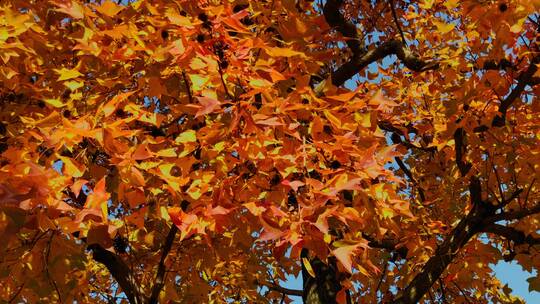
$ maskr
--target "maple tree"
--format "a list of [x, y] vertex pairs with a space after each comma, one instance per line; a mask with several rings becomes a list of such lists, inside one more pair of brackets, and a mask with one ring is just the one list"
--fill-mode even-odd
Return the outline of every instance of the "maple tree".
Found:
[[[153, 1], [5, 0], [0, 3], [0, 237], [0, 299], [8, 303], [119, 303], [284, 303], [296, 296], [308, 303], [513, 303], [522, 302], [497, 280], [489, 264], [512, 260], [536, 275], [528, 279], [530, 290], [540, 290], [540, 99], [539, 0], [312, 1], [306, 0]], [[283, 283], [289, 274], [303, 277], [303, 290], [289, 289]]]

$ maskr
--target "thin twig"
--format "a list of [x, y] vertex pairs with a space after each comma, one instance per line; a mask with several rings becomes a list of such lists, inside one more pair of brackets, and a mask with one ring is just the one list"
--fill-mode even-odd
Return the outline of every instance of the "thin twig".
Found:
[[25, 284], [25, 282], [23, 282], [14, 295], [9, 299], [7, 303], [13, 303], [21, 292]]
[[51, 249], [51, 244], [54, 236], [54, 232], [53, 230], [50, 237], [45, 255], [45, 268], [46, 274], [49, 280], [53, 286], [57, 294], [59, 303], [62, 303], [62, 300], [60, 292], [56, 283], [52, 277], [51, 276], [48, 267], [50, 253]]
[[407, 45], [405, 37], [402, 29], [397, 16], [394, 5], [394, 1], [392, 0], [391, 0], [389, 4], [390, 4], [392, 14], [396, 25], [401, 36], [402, 41], [405, 46], [407, 47]]
[[388, 262], [386, 262], [382, 273], [375, 290], [375, 295], [377, 298], [378, 300], [378, 296], [377, 294], [380, 288], [385, 276], [386, 276], [386, 272], [388, 267]]
[[468, 298], [465, 293], [459, 286], [458, 284], [453, 281], [452, 282], [457, 289], [458, 289], [465, 299], [467, 303], [472, 303]]

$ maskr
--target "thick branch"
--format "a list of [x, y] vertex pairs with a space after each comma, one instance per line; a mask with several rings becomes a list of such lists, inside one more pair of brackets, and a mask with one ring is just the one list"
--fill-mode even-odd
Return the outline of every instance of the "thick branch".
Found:
[[421, 271], [403, 291], [400, 297], [394, 301], [394, 303], [405, 304], [414, 303], [418, 303], [421, 298], [426, 294], [433, 284], [439, 277], [456, 256], [459, 251], [477, 232], [476, 227], [479, 220], [472, 212], [460, 222], [445, 239], [442, 245], [437, 248], [434, 256], [430, 258]]
[[354, 56], [346, 63], [333, 72], [332, 77], [332, 83], [337, 86], [341, 85], [346, 81], [373, 62], [380, 60], [390, 55], [396, 55], [407, 68], [419, 72], [436, 69], [438, 68], [438, 63], [430, 61], [425, 61], [421, 59], [405, 47], [401, 41], [397, 40], [390, 40], [360, 56]]
[[485, 220], [486, 223], [493, 223], [504, 220], [510, 221], [513, 220], [518, 220], [528, 216], [540, 213], [540, 203], [535, 206], [531, 208], [519, 210], [517, 211], [505, 212], [488, 217]]
[[492, 126], [497, 127], [501, 127], [505, 125], [506, 117], [506, 113], [509, 108], [515, 100], [519, 98], [525, 89], [527, 85], [530, 85], [534, 83], [533, 76], [539, 68], [535, 65], [540, 63], [540, 56], [534, 57], [526, 71], [519, 75], [517, 84], [507, 97], [503, 99], [499, 106], [499, 111], [500, 115], [495, 116], [492, 122]]
[[390, 55], [396, 55], [403, 63], [408, 68], [415, 71], [424, 71], [438, 68], [438, 63], [424, 61], [407, 49], [403, 42], [398, 40], [391, 40], [386, 42], [374, 49], [366, 51], [359, 38], [354, 24], [346, 20], [340, 10], [343, 0], [328, 0], [323, 9], [324, 16], [328, 24], [334, 28], [347, 38], [347, 45], [353, 54], [352, 58], [332, 73], [332, 82], [336, 87], [341, 85], [371, 63]]
[[173, 224], [166, 238], [165, 242], [163, 246], [163, 250], [161, 258], [159, 263], [157, 272], [155, 282], [153, 286], [150, 298], [148, 302], [150, 304], [157, 304], [159, 295], [164, 285], [164, 280], [166, 271], [165, 264], [165, 260], [171, 249], [177, 232], [178, 230], [177, 226]]
[[470, 170], [472, 165], [464, 160], [464, 157], [466, 153], [465, 136], [465, 132], [462, 128], [458, 128], [454, 133], [455, 148], [456, 158], [456, 163], [460, 172], [461, 176], [464, 177]]
[[530, 235], [525, 235], [525, 233], [514, 228], [497, 224], [486, 225], [482, 230], [482, 232], [490, 233], [501, 236], [507, 239], [512, 241], [516, 244], [520, 244], [539, 245], [540, 243], [540, 238], [534, 237]]
[[107, 250], [98, 244], [92, 244], [87, 247], [93, 251], [93, 259], [106, 266], [110, 273], [118, 283], [131, 304], [144, 304], [144, 298], [143, 293], [132, 274], [129, 268], [119, 256]]
[[458, 224], [444, 240], [442, 244], [436, 250], [434, 255], [427, 262], [420, 273], [416, 275], [403, 291], [400, 296], [394, 303], [402, 304], [417, 303], [429, 290], [434, 283], [440, 276], [462, 248], [479, 230], [483, 218], [494, 209], [486, 208], [487, 205], [481, 200], [481, 186], [479, 180], [474, 177], [471, 180], [469, 187], [471, 202], [474, 207], [470, 213], [461, 220]]
[[348, 46], [354, 54], [357, 54], [363, 52], [363, 46], [357, 32], [356, 27], [352, 22], [348, 22], [339, 10], [344, 1], [341, 0], [328, 0], [323, 9], [323, 13], [328, 24], [333, 27], [338, 31], [346, 38], [346, 42]]
[[482, 67], [482, 69], [487, 70], [497, 70], [514, 69], [515, 67], [513, 63], [509, 60], [504, 58], [498, 61], [496, 60], [491, 60], [485, 61]]
[[380, 241], [367, 234], [363, 234], [362, 237], [368, 241], [368, 245], [372, 248], [384, 249], [392, 252], [392, 251], [397, 253], [400, 257], [405, 258], [406, 258], [408, 251], [406, 247], [399, 247], [398, 249], [398, 244], [399, 242], [391, 238], [384, 238]]

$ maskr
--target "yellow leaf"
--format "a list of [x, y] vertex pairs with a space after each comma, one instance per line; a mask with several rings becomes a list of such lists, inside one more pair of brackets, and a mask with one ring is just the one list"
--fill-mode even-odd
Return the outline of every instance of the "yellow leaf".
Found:
[[437, 31], [443, 34], [445, 34], [451, 31], [455, 28], [455, 24], [450, 23], [438, 22], [436, 21], [434, 22], [437, 28]]
[[68, 70], [70, 69], [63, 68], [59, 70], [58, 69], [54, 70], [61, 76], [59, 76], [58, 81], [67, 80], [83, 76], [78, 70], [74, 69]]
[[85, 171], [85, 167], [82, 165], [77, 163], [71, 159], [67, 157], [60, 156], [59, 158], [63, 163], [63, 172], [69, 176], [76, 177], [81, 177]]
[[527, 17], [518, 20], [518, 22], [510, 27], [510, 31], [513, 33], [518, 33], [522, 31], [523, 25]]
[[435, 0], [427, 0], [423, 1], [420, 5], [420, 7], [427, 10], [427, 9], [431, 9], [433, 7]]
[[54, 107], [59, 108], [63, 107], [64, 105], [64, 104], [60, 99], [56, 98], [57, 99], [44, 99], [43, 101], [48, 104]]
[[325, 243], [330, 244], [332, 239], [331, 235], [327, 233], [326, 235], [325, 233], [323, 238]]
[[356, 112], [354, 115], [355, 121], [361, 125], [363, 127], [367, 128], [371, 127], [371, 115], [368, 111], [368, 113], [362, 113]]
[[187, 27], [192, 27], [192, 24], [189, 18], [184, 16], [181, 16], [176, 9], [172, 8], [167, 8], [165, 14], [165, 15], [169, 20], [172, 24], [174, 24], [178, 26]]
[[251, 87], [256, 88], [263, 88], [272, 86], [272, 83], [266, 80], [262, 79], [251, 79], [249, 83]]
[[304, 257], [302, 259], [303, 264], [309, 274], [314, 278], [316, 277], [315, 273], [308, 259]]
[[291, 49], [289, 48], [267, 47], [264, 48], [264, 49], [268, 55], [269, 55], [273, 57], [288, 57], [299, 56], [305, 59], [307, 59], [307, 57], [303, 52], [299, 52]]
[[110, 115], [115, 111], [118, 104], [119, 103], [125, 100], [134, 93], [135, 93], [135, 91], [131, 91], [131, 92], [122, 93], [115, 96], [102, 107], [102, 110], [107, 118]]
[[382, 218], [391, 218], [395, 215], [394, 214], [393, 210], [387, 207], [383, 207], [382, 210]]
[[84, 84], [83, 82], [73, 81], [68, 81], [63, 84], [71, 90], [71, 91], [75, 91], [76, 89], [81, 88]]
[[182, 133], [176, 138], [175, 142], [178, 143], [196, 142], [196, 132], [193, 130], [189, 130]]
[[176, 157], [177, 155], [175, 149], [176, 148], [170, 148], [168, 149], [164, 149], [157, 152], [157, 155], [163, 157]]
[[189, 77], [194, 91], [199, 91], [204, 88], [204, 87], [209, 80], [209, 77], [196, 74], [190, 74]]
[[339, 118], [338, 118], [329, 111], [328, 110], [324, 110], [324, 113], [326, 117], [336, 128], [340, 128], [341, 126], [341, 122]]

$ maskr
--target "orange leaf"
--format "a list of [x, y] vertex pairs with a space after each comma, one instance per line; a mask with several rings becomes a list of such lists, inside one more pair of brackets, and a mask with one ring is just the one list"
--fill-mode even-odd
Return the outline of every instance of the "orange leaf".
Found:
[[348, 272], [352, 274], [352, 256], [357, 249], [359, 245], [349, 245], [351, 246], [346, 246], [340, 247], [332, 251], [333, 254]]
[[55, 5], [60, 8], [54, 10], [61, 12], [62, 12], [74, 18], [75, 19], [80, 19], [84, 18], [84, 7], [78, 3], [74, 1], [68, 1], [70, 2], [59, 4], [61, 3], [56, 3]]
[[63, 163], [63, 173], [73, 177], [80, 177], [84, 174], [85, 168], [84, 166], [78, 163], [67, 157], [60, 156], [59, 158]]
[[220, 104], [221, 103], [217, 100], [209, 97], [203, 97], [205, 96], [201, 97], [197, 97], [198, 100], [201, 105], [195, 116], [195, 118], [208, 114], [214, 111]]

